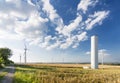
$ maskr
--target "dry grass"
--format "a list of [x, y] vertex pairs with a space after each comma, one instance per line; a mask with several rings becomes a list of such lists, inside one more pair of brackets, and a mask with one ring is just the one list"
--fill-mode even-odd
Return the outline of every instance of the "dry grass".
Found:
[[17, 66], [14, 79], [14, 83], [120, 83], [120, 66], [115, 66], [105, 65], [104, 68], [101, 66], [100, 65], [100, 69], [93, 70], [91, 69], [82, 69], [82, 66], [89, 66], [89, 64], [26, 64], [28, 65]]
[[59, 64], [53, 63], [55, 64], [49, 63], [51, 64], [45, 63], [41, 64], [43, 63], [39, 64], [26, 64], [28, 65], [37, 66], [35, 67], [40, 66], [45, 66], [58, 67], [77, 67], [90, 66], [90, 64], [61, 64], [57, 63]]

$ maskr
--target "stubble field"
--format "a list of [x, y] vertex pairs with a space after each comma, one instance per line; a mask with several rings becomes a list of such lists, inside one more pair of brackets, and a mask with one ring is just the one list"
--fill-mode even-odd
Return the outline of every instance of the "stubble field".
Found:
[[118, 65], [119, 66], [111, 65], [103, 65], [105, 66], [100, 65], [99, 68], [100, 69], [94, 69], [96, 70], [90, 69], [83, 69], [83, 66], [91, 66], [88, 64], [29, 64], [23, 65], [25, 64], [18, 65], [17, 63], [16, 67], [16, 71], [14, 77], [14, 83], [120, 83], [120, 66]]

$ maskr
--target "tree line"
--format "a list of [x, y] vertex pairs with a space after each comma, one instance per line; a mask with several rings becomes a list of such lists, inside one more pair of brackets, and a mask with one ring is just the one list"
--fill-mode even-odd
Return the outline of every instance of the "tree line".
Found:
[[12, 55], [12, 50], [8, 48], [0, 48], [0, 67], [3, 67], [5, 65], [13, 64], [13, 61], [9, 60], [9, 59]]

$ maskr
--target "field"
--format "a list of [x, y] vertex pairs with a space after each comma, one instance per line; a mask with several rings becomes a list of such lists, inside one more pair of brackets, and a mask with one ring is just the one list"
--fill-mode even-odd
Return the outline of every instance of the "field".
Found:
[[120, 66], [109, 65], [99, 66], [99, 69], [94, 70], [90, 69], [84, 69], [81, 67], [86, 66], [91, 66], [88, 64], [29, 64], [23, 65], [25, 64], [19, 65], [17, 63], [16, 67], [16, 71], [14, 77], [13, 83], [120, 83]]

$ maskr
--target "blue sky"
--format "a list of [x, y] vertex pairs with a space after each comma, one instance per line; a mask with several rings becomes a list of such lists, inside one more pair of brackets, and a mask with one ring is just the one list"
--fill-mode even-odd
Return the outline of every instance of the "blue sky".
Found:
[[22, 62], [24, 62], [24, 42], [26, 42], [28, 48], [27, 55], [27, 61], [30, 62], [90, 62], [90, 37], [93, 35], [97, 35], [99, 39], [99, 45], [98, 43], [99, 51], [99, 62], [101, 62], [101, 57], [103, 52], [104, 54], [104, 61], [107, 62], [120, 62], [120, 50], [119, 52], [120, 46], [120, 36], [119, 38], [120, 32], [120, 23], [119, 25], [120, 20], [120, 16], [119, 10], [120, 12], [119, 1], [117, 0], [112, 1], [106, 0], [53, 0], [4, 0], [0, 0], [0, 47], [7, 47], [13, 50], [13, 55], [10, 59], [16, 62], [20, 62], [20, 54], [22, 58]]

